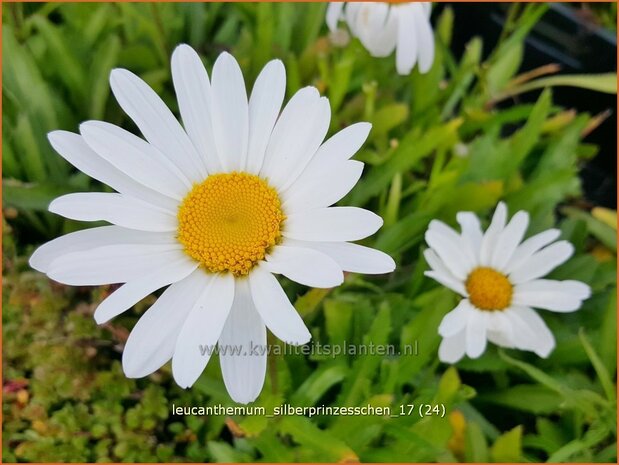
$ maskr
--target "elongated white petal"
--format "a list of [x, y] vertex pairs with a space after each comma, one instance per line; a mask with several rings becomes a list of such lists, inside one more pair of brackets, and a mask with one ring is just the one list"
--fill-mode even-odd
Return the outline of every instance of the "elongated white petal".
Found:
[[165, 267], [167, 263], [183, 255], [179, 245], [152, 245], [133, 244], [129, 245], [109, 245], [85, 251], [75, 252], [61, 256], [53, 261], [50, 265], [47, 273], [50, 278], [61, 283], [71, 285], [97, 285], [128, 282], [139, 277], [152, 270]]
[[330, 2], [327, 9], [326, 18], [326, 22], [328, 26], [331, 31], [335, 31], [337, 28], [337, 24], [341, 17], [345, 3], [346, 2]]
[[498, 270], [504, 271], [512, 256], [523, 238], [529, 223], [529, 216], [527, 212], [523, 211], [518, 211], [513, 217], [504, 229], [498, 236], [491, 259], [491, 265]]
[[513, 254], [511, 259], [505, 268], [505, 272], [509, 274], [510, 273], [521, 265], [531, 257], [535, 253], [543, 247], [549, 244], [555, 240], [560, 236], [560, 231], [556, 229], [550, 229], [533, 236], [521, 243]]
[[202, 161], [194, 146], [180, 124], [159, 96], [142, 80], [130, 71], [123, 69], [114, 69], [110, 75], [110, 82], [111, 88], [119, 104], [127, 114], [136, 124], [148, 142], [160, 151], [182, 172], [184, 176], [192, 182], [199, 182], [206, 176], [206, 170]]
[[509, 348], [514, 348], [515, 346], [513, 341], [514, 331], [511, 320], [507, 314], [509, 310], [501, 311], [488, 312], [487, 321], [487, 337], [489, 341], [499, 346]]
[[434, 279], [463, 296], [468, 298], [468, 294], [465, 288], [464, 281], [457, 278], [452, 273], [447, 267], [434, 250], [430, 249], [426, 249], [424, 252], [424, 256], [428, 264], [432, 270], [424, 273], [425, 275]]
[[470, 212], [459, 212], [457, 215], [457, 220], [461, 227], [461, 235], [472, 252], [475, 259], [475, 265], [479, 264], [480, 254], [480, 249], [483, 236], [479, 219], [476, 215]]
[[178, 243], [170, 233], [155, 233], [132, 230], [116, 226], [104, 226], [78, 231], [64, 235], [42, 245], [31, 255], [29, 262], [31, 267], [42, 272], [47, 273], [52, 262], [61, 256], [76, 252], [84, 251], [108, 245], [133, 244], [167, 244], [173, 247]]
[[344, 161], [350, 159], [361, 147], [366, 140], [372, 127], [371, 123], [365, 122], [359, 122], [346, 127], [335, 134], [328, 139], [321, 145], [309, 164], [323, 164], [329, 162]]
[[229, 314], [234, 299], [235, 289], [234, 277], [230, 274], [214, 275], [207, 286], [197, 300], [186, 319], [178, 336], [172, 360], [172, 370], [175, 381], [180, 387], [185, 388], [191, 387], [197, 380], [208, 363], [211, 354], [220, 337]]
[[486, 311], [473, 310], [469, 315], [466, 330], [466, 353], [471, 358], [478, 358], [485, 350], [487, 343], [487, 320], [488, 316]]
[[375, 57], [385, 57], [392, 53], [396, 45], [398, 34], [398, 19], [399, 9], [395, 9], [384, 3], [368, 3], [362, 5], [360, 14], [356, 16], [355, 33], [371, 55]]
[[204, 271], [199, 269], [181, 281], [175, 283], [168, 287], [151, 307], [140, 318], [130, 333], [124, 348], [122, 358], [122, 364], [125, 375], [130, 378], [138, 378], [146, 376], [154, 372], [172, 358], [176, 344], [178, 336], [187, 316], [208, 283], [209, 277]]
[[500, 235], [505, 227], [507, 215], [507, 208], [504, 202], [499, 202], [495, 211], [490, 225], [483, 236], [480, 248], [480, 264], [483, 266], [491, 266], [493, 251]]
[[434, 280], [464, 297], [468, 297], [464, 284], [460, 281], [453, 278], [451, 276], [441, 272], [435, 271], [425, 271], [424, 275]]
[[172, 56], [171, 65], [173, 82], [178, 101], [179, 108], [186, 131], [198, 154], [205, 169], [200, 174], [204, 175], [207, 171], [213, 173], [222, 171], [222, 164], [215, 145], [212, 126], [211, 95], [211, 87], [208, 75], [198, 54], [189, 45], [181, 44], [175, 50]]
[[589, 298], [591, 294], [591, 290], [589, 286], [581, 282], [572, 280], [562, 281], [540, 279], [522, 283], [514, 287], [513, 305], [541, 308], [558, 312], [572, 312], [577, 310], [582, 306], [582, 301]]
[[434, 36], [430, 22], [424, 10], [424, 6], [420, 3], [412, 3], [412, 5], [415, 10], [414, 18], [415, 22], [414, 28], [416, 35], [418, 47], [418, 68], [420, 73], [425, 73], [429, 71], [432, 66], [434, 59]]
[[346, 242], [326, 242], [304, 241], [287, 240], [286, 244], [294, 245], [313, 249], [323, 253], [332, 258], [344, 271], [368, 274], [380, 274], [392, 272], [395, 268], [395, 263], [392, 257], [381, 251], [368, 247], [357, 244]]
[[229, 393], [234, 401], [245, 404], [254, 401], [261, 392], [265, 378], [267, 358], [267, 346], [266, 327], [254, 306], [249, 288], [248, 279], [241, 279], [236, 282], [235, 296], [230, 313], [218, 342], [220, 363], [224, 382]]
[[438, 329], [438, 333], [443, 337], [451, 337], [462, 331], [466, 328], [469, 316], [475, 311], [471, 306], [470, 302], [466, 299], [462, 299], [454, 309], [443, 317]]
[[261, 175], [267, 178], [270, 184], [283, 191], [293, 183], [311, 159], [324, 139], [330, 123], [330, 107], [328, 102], [325, 98], [321, 98], [316, 88], [312, 87], [305, 87], [295, 93], [283, 110], [274, 128], [267, 148], [264, 162], [261, 171]]
[[108, 123], [97, 121], [91, 121], [80, 124], [80, 132], [89, 146], [114, 166], [129, 176], [142, 184], [180, 201], [190, 189], [192, 184], [180, 173], [176, 167], [166, 160], [156, 148], [138, 137], [121, 128]]
[[160, 268], [127, 282], [109, 296], [99, 305], [95, 311], [94, 318], [98, 324], [104, 323], [127, 310], [141, 300], [155, 291], [167, 285], [180, 281], [189, 275], [198, 267], [199, 263], [189, 258], [188, 256], [180, 255], [173, 260], [168, 262], [165, 267]]
[[417, 61], [419, 45], [417, 41], [417, 36], [415, 30], [416, 25], [415, 14], [415, 10], [411, 5], [399, 6], [399, 11], [397, 16], [398, 22], [398, 32], [396, 52], [396, 69], [400, 75], [404, 75], [409, 74]]
[[264, 161], [265, 153], [268, 144], [283, 101], [286, 87], [286, 77], [284, 65], [280, 60], [272, 60], [265, 66], [256, 79], [249, 101], [249, 137], [246, 168], [249, 173], [259, 174]]
[[326, 207], [331, 206], [344, 197], [356, 184], [360, 178], [363, 170], [363, 163], [355, 160], [348, 160], [343, 162], [325, 164], [324, 166], [312, 165], [308, 166], [296, 181], [285, 193], [283, 208], [287, 211], [294, 212], [299, 210]]
[[574, 251], [574, 247], [568, 241], [560, 241], [546, 247], [532, 255], [529, 259], [524, 262], [510, 273], [509, 277], [511, 282], [517, 284], [536, 279], [545, 275], [561, 264], [568, 260]]
[[337, 286], [343, 282], [344, 278], [341, 267], [331, 258], [327, 255], [313, 249], [286, 245], [278, 245], [266, 258], [267, 262], [261, 266], [273, 273], [282, 274], [288, 278], [301, 284], [312, 287], [321, 288], [329, 288]]
[[477, 265], [477, 258], [472, 248], [463, 240], [462, 236], [453, 229], [441, 221], [436, 220], [432, 220], [429, 225], [429, 230], [432, 235], [437, 234], [444, 241], [450, 242], [454, 248], [460, 250], [459, 259], [465, 266], [466, 270], [471, 270]]
[[370, 211], [355, 207], [332, 207], [310, 210], [302, 213], [292, 214], [287, 218], [283, 235], [288, 238], [301, 240], [330, 242], [337, 241], [350, 241], [359, 240], [375, 233], [383, 224], [382, 218]]
[[450, 273], [460, 281], [464, 281], [471, 270], [475, 266], [473, 260], [466, 252], [467, 248], [461, 239], [455, 234], [449, 234], [447, 229], [438, 227], [441, 223], [434, 219], [425, 234], [425, 238], [428, 245], [434, 250]]
[[506, 313], [513, 323], [514, 333], [514, 342], [517, 348], [524, 350], [530, 350], [534, 352], [539, 356], [545, 358], [551, 353], [555, 346], [555, 340], [553, 335], [546, 325], [542, 318], [533, 310], [527, 307], [518, 306], [514, 306]]
[[248, 102], [243, 75], [239, 66], [234, 57], [226, 52], [219, 55], [214, 65], [212, 73], [212, 88], [213, 130], [216, 146], [225, 170], [230, 171], [244, 169], [246, 163], [249, 132], [249, 115]]
[[126, 228], [158, 232], [175, 231], [177, 227], [177, 221], [174, 215], [140, 200], [120, 194], [108, 193], [73, 193], [56, 198], [49, 206], [49, 211], [63, 216], [67, 218], [84, 221], [96, 221], [103, 220]]
[[275, 277], [260, 265], [252, 270], [249, 276], [249, 283], [253, 302], [262, 319], [271, 332], [277, 337], [288, 344], [297, 345], [305, 344], [312, 338], [302, 319], [286, 295]]
[[447, 363], [455, 363], [460, 360], [464, 356], [466, 349], [466, 331], [462, 329], [462, 331], [450, 337], [443, 339], [439, 347], [438, 355], [441, 361]]
[[179, 202], [141, 184], [115, 167], [90, 148], [81, 135], [65, 131], [53, 131], [48, 134], [49, 141], [53, 148], [65, 159], [79, 170], [91, 177], [111, 187], [121, 193], [135, 197], [174, 212]]

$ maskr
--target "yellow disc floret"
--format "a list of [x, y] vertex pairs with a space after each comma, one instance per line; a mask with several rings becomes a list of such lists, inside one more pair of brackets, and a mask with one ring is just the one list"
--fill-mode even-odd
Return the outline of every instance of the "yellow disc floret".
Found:
[[503, 310], [511, 304], [513, 289], [512, 285], [506, 276], [492, 268], [486, 267], [478, 267], [469, 274], [466, 281], [466, 289], [469, 295], [469, 299], [474, 306], [479, 309], [491, 311], [496, 310]]
[[256, 263], [264, 258], [269, 248], [276, 244], [281, 236], [281, 225], [285, 218], [277, 192], [258, 176], [242, 172], [209, 175], [201, 184], [196, 184], [182, 202], [178, 211], [178, 239], [184, 247], [186, 253], [199, 262], [209, 272], [230, 272], [237, 276], [246, 275]]

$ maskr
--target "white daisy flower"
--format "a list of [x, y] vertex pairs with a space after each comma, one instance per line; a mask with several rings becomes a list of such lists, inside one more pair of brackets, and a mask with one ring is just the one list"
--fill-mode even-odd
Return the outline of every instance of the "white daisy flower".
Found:
[[[172, 75], [184, 128], [148, 84], [127, 70], [113, 69], [109, 81], [118, 102], [142, 132], [145, 140], [117, 126], [97, 120], [80, 124], [80, 135], [58, 130], [48, 135], [53, 148], [78, 169], [113, 188], [118, 193], [79, 193], [62, 196], [51, 203], [50, 211], [72, 219], [87, 221], [105, 220], [113, 224], [77, 232], [56, 239], [40, 247], [29, 260], [32, 267], [67, 285], [97, 285], [125, 283], [99, 305], [94, 314], [98, 323], [107, 322], [158, 289], [170, 285], [139, 320], [126, 343], [122, 359], [125, 374], [130, 378], [146, 377], [171, 359], [174, 379], [183, 389], [193, 385], [207, 365], [211, 351], [200, 350], [219, 344], [223, 379], [232, 399], [244, 403], [253, 401], [261, 392], [266, 370], [266, 327], [285, 343], [306, 344], [312, 337], [273, 274], [280, 274], [309, 287], [332, 287], [343, 283], [343, 272], [384, 273], [394, 270], [394, 260], [380, 251], [348, 242], [365, 238], [380, 229], [383, 219], [367, 210], [351, 207], [330, 207], [351, 190], [361, 176], [363, 163], [350, 159], [367, 138], [371, 125], [358, 122], [323, 142], [330, 124], [330, 104], [313, 86], [299, 90], [279, 114], [286, 88], [285, 68], [280, 60], [270, 61], [259, 75], [248, 100], [241, 68], [230, 54], [222, 53], [214, 64], [211, 81], [196, 51], [183, 44], [172, 55]], [[233, 355], [231, 347], [243, 349], [242, 355]]]
[[430, 248], [423, 253], [431, 269], [425, 274], [464, 297], [456, 307], [444, 317], [438, 330], [443, 339], [439, 349], [439, 359], [453, 364], [465, 355], [475, 359], [484, 352], [488, 341], [503, 347], [531, 351], [542, 357], [547, 357], [555, 346], [554, 337], [542, 319], [531, 307], [558, 312], [574, 312], [591, 293], [589, 286], [581, 282], [572, 280], [560, 281], [541, 278], [568, 259], [575, 249], [568, 241], [553, 242], [561, 235], [558, 229], [547, 230], [522, 241], [529, 223], [529, 214], [519, 210], [507, 224], [507, 209], [502, 201], [497, 207], [488, 229], [482, 233], [478, 217], [470, 212], [457, 213], [457, 220], [461, 227], [460, 234], [442, 222], [433, 219], [424, 237]]
[[379, 2], [332, 2], [328, 7], [326, 17], [327, 25], [332, 32], [337, 31], [337, 23], [341, 20], [345, 20], [353, 36], [357, 37], [372, 56], [377, 57], [386, 57], [396, 50], [396, 67], [399, 74], [404, 75], [409, 74], [416, 63], [420, 72], [425, 73], [430, 69], [434, 60], [434, 38], [430, 20], [431, 2], [418, 2], [394, 4]]

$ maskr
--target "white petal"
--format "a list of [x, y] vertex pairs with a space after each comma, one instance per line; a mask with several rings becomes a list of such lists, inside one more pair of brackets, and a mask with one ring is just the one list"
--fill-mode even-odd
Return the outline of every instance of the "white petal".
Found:
[[432, 220], [428, 229], [425, 234], [425, 239], [427, 243], [436, 253], [450, 272], [455, 277], [460, 281], [464, 281], [469, 273], [475, 265], [472, 257], [470, 256], [468, 248], [462, 239], [455, 232], [449, 233], [448, 228], [437, 220]]
[[326, 18], [326, 22], [328, 26], [331, 31], [335, 31], [337, 28], [337, 24], [341, 17], [345, 2], [330, 2], [327, 9]]
[[440, 258], [433, 249], [426, 249], [424, 252], [424, 256], [429, 266], [431, 267], [432, 271], [428, 271], [423, 274], [435, 280], [463, 296], [468, 298], [468, 294], [465, 288], [463, 280], [457, 279]]
[[495, 211], [490, 225], [483, 236], [480, 248], [480, 264], [484, 266], [491, 266], [493, 250], [501, 233], [505, 227], [507, 214], [507, 208], [504, 202], [499, 202]]
[[267, 348], [266, 327], [254, 306], [247, 279], [240, 279], [236, 281], [235, 297], [231, 310], [219, 340], [219, 356], [224, 382], [229, 393], [234, 401], [245, 404], [254, 401], [261, 392], [265, 378], [267, 358]]
[[29, 261], [30, 266], [39, 271], [47, 273], [52, 262], [61, 256], [76, 252], [87, 251], [91, 249], [108, 245], [133, 244], [166, 244], [174, 246], [178, 243], [171, 234], [163, 233], [153, 233], [127, 229], [117, 226], [104, 226], [78, 231], [64, 235], [42, 245], [33, 253]]
[[384, 3], [367, 3], [362, 6], [361, 13], [357, 15], [355, 28], [356, 34], [371, 55], [375, 57], [385, 57], [392, 53], [396, 45], [398, 34], [398, 10]]
[[457, 220], [461, 227], [461, 234], [463, 238], [468, 245], [474, 257], [476, 266], [479, 262], [479, 257], [481, 244], [483, 236], [479, 219], [476, 215], [470, 212], [460, 212], [456, 214]]
[[286, 87], [286, 75], [283, 63], [279, 60], [273, 60], [266, 64], [256, 79], [249, 101], [249, 138], [246, 169], [249, 173], [259, 174], [264, 161], [265, 153], [268, 144], [283, 101]]
[[487, 322], [488, 316], [486, 311], [475, 310], [469, 313], [466, 331], [466, 353], [471, 358], [478, 358], [485, 351], [487, 342]]
[[146, 376], [154, 372], [172, 358], [179, 333], [189, 313], [208, 282], [208, 275], [199, 268], [186, 278], [168, 287], [157, 300], [140, 318], [129, 335], [123, 351], [122, 359], [123, 371], [128, 378], [138, 378]]
[[508, 274], [517, 268], [531, 257], [535, 253], [543, 247], [557, 239], [560, 235], [560, 231], [556, 229], [550, 229], [529, 238], [520, 244], [514, 252], [510, 261], [506, 266], [505, 271]]
[[49, 207], [49, 211], [71, 219], [83, 221], [96, 221], [103, 220], [127, 228], [154, 232], [175, 231], [177, 227], [177, 220], [174, 215], [140, 200], [120, 194], [110, 193], [75, 193], [62, 196], [52, 201]]
[[164, 195], [141, 184], [115, 167], [99, 155], [88, 146], [81, 135], [65, 131], [53, 131], [48, 134], [49, 141], [53, 148], [64, 158], [79, 170], [91, 177], [111, 187], [121, 193], [135, 197], [150, 203], [172, 211], [176, 209], [178, 202], [172, 198]]
[[192, 182], [199, 182], [206, 176], [206, 170], [199, 154], [178, 121], [158, 95], [142, 80], [130, 71], [123, 69], [114, 69], [110, 75], [110, 82], [111, 88], [119, 104], [136, 124], [148, 142], [160, 151]]
[[434, 37], [430, 22], [424, 10], [424, 6], [420, 3], [412, 3], [412, 5], [415, 9], [415, 24], [414, 28], [416, 33], [418, 48], [418, 68], [420, 73], [425, 73], [429, 71], [432, 66], [434, 59]]
[[555, 340], [553, 335], [546, 325], [542, 318], [533, 310], [526, 307], [514, 306], [508, 310], [508, 315], [514, 323], [514, 342], [517, 347], [526, 350], [530, 350], [534, 352], [539, 356], [545, 358], [551, 353], [555, 346]]
[[441, 361], [447, 363], [455, 363], [461, 359], [464, 356], [466, 348], [466, 344], [465, 329], [451, 337], [443, 339], [439, 347], [438, 355]]
[[382, 218], [370, 211], [355, 207], [331, 207], [315, 209], [301, 213], [289, 215], [285, 223], [283, 235], [288, 238], [301, 240], [335, 242], [360, 240], [375, 233], [383, 224]]
[[127, 310], [144, 298], [159, 289], [170, 284], [178, 282], [185, 278], [190, 274], [198, 267], [199, 263], [191, 259], [187, 256], [183, 254], [166, 263], [166, 266], [147, 273], [124, 284], [105, 299], [95, 310], [94, 317], [98, 324], [104, 323]]
[[417, 61], [418, 53], [418, 46], [415, 28], [415, 10], [409, 5], [399, 6], [398, 17], [398, 34], [396, 52], [396, 67], [399, 74], [404, 75], [409, 74]]
[[138, 182], [152, 189], [178, 200], [182, 199], [191, 188], [191, 184], [171, 163], [167, 161], [156, 148], [138, 137], [121, 128], [108, 123], [97, 121], [91, 121], [80, 124], [80, 131], [87, 144], [100, 155], [118, 169]]
[[348, 242], [316, 242], [287, 240], [286, 244], [291, 244], [303, 247], [311, 248], [330, 256], [344, 271], [368, 274], [380, 274], [392, 272], [395, 268], [395, 262], [390, 256], [385, 253], [375, 249]]
[[172, 370], [175, 381], [180, 387], [185, 388], [191, 387], [197, 380], [207, 365], [216, 344], [220, 337], [229, 314], [234, 299], [235, 289], [234, 277], [230, 273], [214, 275], [195, 303], [184, 323], [177, 340], [172, 361]]
[[514, 348], [515, 346], [513, 342], [513, 329], [511, 319], [507, 316], [508, 310], [504, 311], [497, 311], [487, 312], [487, 337], [489, 341], [499, 346], [509, 348]]
[[325, 254], [309, 248], [283, 245], [278, 245], [266, 258], [267, 262], [261, 265], [267, 270], [273, 273], [282, 274], [288, 278], [299, 283], [310, 287], [323, 288], [329, 288], [338, 286], [343, 282], [344, 278], [341, 267], [331, 258]]
[[181, 44], [174, 51], [171, 62], [172, 76], [181, 116], [188, 135], [194, 145], [204, 167], [203, 176], [207, 171], [213, 173], [222, 171], [222, 165], [215, 145], [212, 125], [211, 102], [211, 87], [208, 75], [198, 54], [189, 45]]
[[568, 241], [560, 241], [546, 247], [532, 255], [532, 256], [509, 274], [509, 278], [511, 282], [517, 284], [536, 279], [545, 275], [558, 266], [568, 260], [574, 251], [574, 247]]
[[364, 163], [354, 160], [348, 160], [335, 163], [331, 163], [320, 166], [316, 164], [310, 164], [295, 182], [284, 194], [283, 209], [293, 212], [297, 210], [327, 207], [333, 205], [341, 199], [356, 185], [362, 174]]
[[310, 165], [316, 163], [322, 164], [326, 162], [343, 161], [350, 159], [361, 147], [366, 140], [372, 127], [371, 123], [365, 122], [360, 122], [351, 125], [339, 131], [324, 142], [319, 148], [315, 155], [311, 160]]
[[514, 290], [513, 303], [515, 305], [540, 308], [558, 312], [572, 312], [577, 310], [582, 306], [582, 301], [589, 298], [591, 294], [591, 288], [582, 282], [572, 280], [562, 281], [540, 279], [516, 285]]
[[511, 220], [499, 235], [493, 250], [491, 260], [491, 265], [498, 270], [504, 271], [512, 256], [523, 238], [529, 223], [529, 214], [524, 211], [520, 211], [515, 214]]
[[274, 335], [286, 343], [294, 345], [301, 345], [306, 343], [312, 338], [305, 324], [273, 275], [259, 265], [252, 270], [249, 276], [249, 283], [253, 301], [259, 314], [266, 325]]
[[327, 99], [320, 97], [316, 87], [306, 87], [295, 93], [283, 110], [274, 128], [267, 148], [264, 162], [261, 173], [274, 186], [283, 191], [294, 182], [316, 152], [326, 135], [330, 121], [330, 107]]
[[162, 269], [172, 260], [184, 254], [180, 249], [180, 245], [152, 245], [133, 244], [129, 245], [109, 245], [85, 251], [75, 252], [63, 255], [56, 259], [50, 264], [47, 274], [51, 279], [64, 284], [81, 286], [123, 283], [137, 278], [155, 269]]
[[466, 328], [468, 320], [470, 314], [475, 311], [471, 306], [470, 302], [466, 299], [462, 299], [455, 308], [444, 316], [438, 328], [439, 335], [446, 338], [451, 337], [462, 331]]
[[217, 151], [220, 156], [225, 170], [229, 171], [245, 169], [247, 157], [247, 149], [249, 129], [249, 115], [247, 95], [242, 72], [236, 60], [228, 52], [224, 52], [219, 55], [214, 65], [212, 73], [212, 106], [213, 114], [212, 123]]

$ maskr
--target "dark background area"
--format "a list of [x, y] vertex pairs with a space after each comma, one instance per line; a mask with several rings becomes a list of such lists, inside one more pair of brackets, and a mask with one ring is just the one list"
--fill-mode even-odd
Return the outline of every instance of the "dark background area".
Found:
[[[522, 72], [552, 63], [560, 64], [560, 74], [584, 74], [616, 72], [617, 60], [617, 46], [616, 33], [596, 23], [595, 18], [587, 8], [577, 4], [566, 4], [554, 3], [527, 37]], [[617, 202], [617, 109], [616, 98], [607, 94], [573, 87], [557, 87], [553, 90], [554, 102], [566, 108], [572, 108], [595, 115], [609, 111], [609, 117], [584, 140], [599, 146], [599, 154], [581, 170], [581, 175], [586, 198], [594, 204], [616, 209]], [[475, 36], [483, 37], [484, 53], [488, 54], [502, 32], [509, 4], [489, 3], [449, 3], [455, 12], [453, 50], [457, 56], [461, 56], [467, 43]], [[520, 102], [535, 102], [540, 91], [532, 91], [515, 97]], [[441, 3], [437, 13], [447, 5]], [[502, 104], [509, 105], [514, 101], [507, 100]]]

